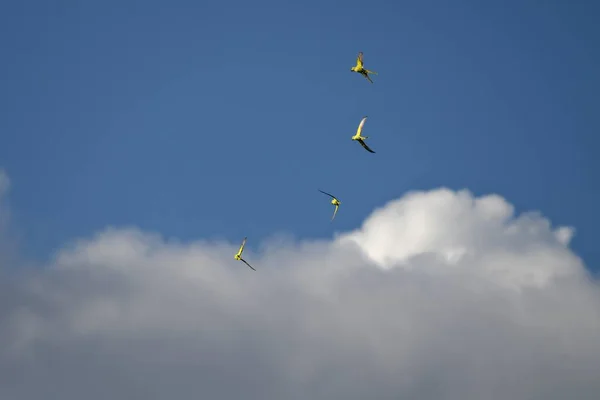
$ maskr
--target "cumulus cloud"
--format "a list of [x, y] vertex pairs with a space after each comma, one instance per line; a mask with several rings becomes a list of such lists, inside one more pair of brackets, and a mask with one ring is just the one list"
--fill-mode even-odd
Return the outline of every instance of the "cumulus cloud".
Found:
[[0, 310], [0, 399], [198, 398], [207, 399], [461, 399], [596, 399], [600, 390], [600, 292], [598, 284], [589, 277], [582, 262], [568, 247], [574, 231], [568, 227], [555, 228], [536, 212], [515, 216], [513, 207], [497, 194], [477, 198], [467, 191], [438, 190], [411, 193], [374, 211], [356, 231], [342, 233], [330, 240], [281, 241], [261, 249], [251, 238], [245, 256], [257, 269], [256, 273], [232, 258], [239, 244], [201, 240], [184, 244], [133, 228], [111, 229], [64, 246], [44, 269], [13, 278], [3, 289]]

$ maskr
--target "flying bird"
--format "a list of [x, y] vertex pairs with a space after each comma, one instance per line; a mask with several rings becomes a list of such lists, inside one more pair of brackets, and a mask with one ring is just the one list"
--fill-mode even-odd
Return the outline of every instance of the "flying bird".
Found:
[[358, 141], [362, 146], [364, 148], [368, 151], [372, 153], [376, 153], [373, 150], [368, 147], [364, 141], [369, 137], [367, 136], [361, 136], [361, 133], [364, 125], [367, 118], [367, 116], [364, 116], [361, 121], [359, 125], [356, 133], [352, 138], [352, 140]]
[[369, 74], [373, 74], [377, 75], [377, 72], [368, 70], [364, 68], [363, 57], [363, 53], [362, 51], [358, 53], [358, 54], [355, 66], [351, 68], [351, 71], [356, 72], [361, 74], [368, 80], [372, 83], [374, 83], [373, 82], [369, 76]]
[[318, 189], [320, 192], [325, 194], [331, 197], [332, 198], [331, 203], [331, 204], [335, 206], [335, 209], [331, 220], [332, 222], [335, 217], [337, 212], [340, 204], [341, 204], [339, 200], [334, 196], [330, 194], [319, 189]]
[[240, 247], [238, 252], [234, 257], [235, 260], [238, 260], [243, 262], [249, 267], [253, 270], [256, 271], [252, 266], [241, 257], [243, 251], [246, 243], [247, 237], [245, 237]]

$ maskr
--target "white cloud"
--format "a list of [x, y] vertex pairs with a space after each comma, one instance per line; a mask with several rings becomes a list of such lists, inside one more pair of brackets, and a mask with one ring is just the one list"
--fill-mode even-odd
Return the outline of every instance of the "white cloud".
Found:
[[567, 247], [574, 231], [566, 227], [554, 228], [537, 213], [514, 216], [514, 208], [498, 195], [475, 198], [467, 191], [439, 190], [412, 193], [375, 211], [358, 230], [341, 234], [331, 241], [280, 241], [256, 254], [259, 245], [250, 237], [246, 257], [257, 269], [256, 273], [232, 258], [239, 243], [207, 242], [177, 243], [134, 229], [112, 229], [62, 248], [46, 269], [4, 282], [0, 312], [0, 399], [103, 399], [107, 398], [300, 399], [568, 399], [596, 399], [600, 386], [600, 289], [588, 276], [580, 259]]
[[381, 209], [375, 211], [361, 229], [341, 236], [340, 241], [357, 243], [366, 254], [378, 265], [383, 268], [401, 267], [405, 268], [432, 269], [431, 259], [421, 262], [423, 254], [435, 257], [441, 265], [434, 266], [436, 270], [451, 268], [467, 269], [474, 274], [485, 274], [497, 284], [509, 285], [515, 288], [532, 285], [543, 286], [550, 280], [565, 276], [583, 276], [586, 272], [582, 262], [567, 247], [574, 231], [571, 227], [559, 227], [553, 230], [549, 221], [536, 213], [527, 213], [515, 218], [514, 208], [498, 195], [491, 195], [475, 198], [467, 191], [454, 192], [447, 189], [440, 189], [435, 191], [410, 193], [403, 198], [391, 202]]

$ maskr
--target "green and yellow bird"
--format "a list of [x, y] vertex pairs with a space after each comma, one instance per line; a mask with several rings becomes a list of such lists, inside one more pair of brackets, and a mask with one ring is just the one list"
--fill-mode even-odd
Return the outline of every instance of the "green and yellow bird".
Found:
[[364, 141], [369, 137], [367, 136], [361, 136], [361, 133], [364, 125], [367, 118], [367, 116], [364, 116], [361, 121], [358, 127], [356, 134], [352, 136], [352, 140], [358, 141], [362, 146], [364, 148], [368, 151], [372, 153], [376, 153], [373, 150], [368, 147]]
[[240, 247], [238, 252], [234, 257], [235, 260], [238, 260], [243, 262], [249, 267], [253, 270], [256, 271], [252, 266], [241, 257], [243, 251], [247, 240], [247, 237], [245, 237]]
[[335, 206], [335, 208], [331, 221], [334, 219], [338, 210], [339, 206], [341, 203], [336, 197], [330, 194], [319, 189], [318, 189], [320, 192], [325, 194], [331, 197], [332, 198], [331, 203], [331, 204]]
[[362, 51], [358, 53], [358, 54], [355, 66], [351, 68], [351, 71], [356, 72], [361, 74], [368, 80], [372, 83], [374, 83], [373, 82], [369, 76], [369, 74], [372, 74], [377, 75], [377, 72], [368, 70], [364, 68], [363, 57], [363, 53]]

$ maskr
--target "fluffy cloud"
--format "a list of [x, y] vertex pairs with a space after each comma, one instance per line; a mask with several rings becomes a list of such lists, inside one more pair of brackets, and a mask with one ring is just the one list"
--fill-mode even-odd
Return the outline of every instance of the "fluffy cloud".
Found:
[[251, 239], [244, 256], [257, 268], [256, 273], [232, 258], [239, 243], [200, 241], [182, 244], [134, 229], [110, 229], [62, 248], [45, 268], [4, 279], [0, 304], [0, 398], [9, 400], [138, 398], [267, 399], [516, 399], [597, 399], [600, 391], [600, 289], [568, 246], [573, 230], [565, 227], [555, 229], [537, 213], [515, 217], [512, 206], [497, 195], [475, 198], [467, 191], [438, 190], [411, 193], [374, 211], [361, 228], [323, 241], [274, 240], [260, 248]]

